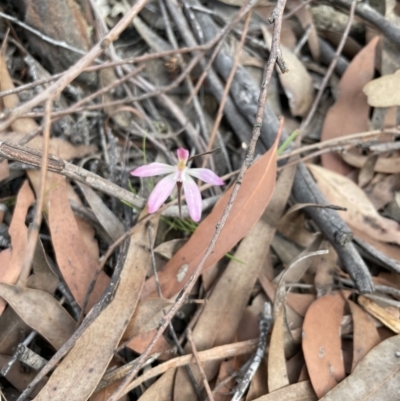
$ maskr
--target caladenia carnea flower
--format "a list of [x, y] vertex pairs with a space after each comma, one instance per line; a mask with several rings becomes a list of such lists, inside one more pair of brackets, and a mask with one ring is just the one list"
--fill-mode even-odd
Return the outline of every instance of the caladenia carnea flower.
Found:
[[187, 163], [189, 156], [189, 151], [183, 148], [178, 148], [177, 152], [178, 160], [177, 165], [173, 166], [167, 164], [154, 162], [137, 168], [130, 173], [134, 176], [141, 177], [148, 177], [169, 174], [157, 184], [151, 193], [148, 200], [148, 210], [150, 214], [156, 212], [171, 194], [176, 184], [178, 191], [178, 202], [180, 211], [180, 192], [182, 185], [183, 188], [190, 216], [196, 223], [201, 219], [202, 207], [202, 200], [200, 190], [192, 177], [195, 177], [209, 184], [216, 185], [224, 185], [223, 180], [212, 171], [205, 168], [191, 168], [187, 167]]

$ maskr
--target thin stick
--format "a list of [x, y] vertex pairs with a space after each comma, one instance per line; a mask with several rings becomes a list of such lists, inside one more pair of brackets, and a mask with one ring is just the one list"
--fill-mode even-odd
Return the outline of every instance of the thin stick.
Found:
[[354, 17], [357, 0], [353, 0], [352, 4], [350, 9], [349, 18], [340, 42], [336, 50], [335, 55], [332, 60], [324, 77], [317, 94], [315, 98], [311, 108], [307, 116], [303, 121], [301, 125], [300, 130], [302, 133], [307, 128], [311, 121], [317, 109], [319, 103], [322, 97], [324, 91], [331, 77], [337, 63], [346, 41], [349, 34]]
[[42, 212], [46, 190], [46, 182], [49, 158], [48, 159], [50, 141], [51, 123], [51, 118], [50, 118], [52, 106], [52, 99], [50, 98], [45, 104], [44, 130], [43, 135], [43, 149], [42, 153], [43, 155], [41, 163], [41, 171], [39, 191], [37, 197], [34, 219], [29, 228], [27, 247], [21, 272], [17, 284], [20, 286], [24, 287], [29, 276], [39, 234], [42, 218]]
[[[253, 161], [256, 144], [259, 137], [263, 119], [268, 89], [278, 54], [280, 39], [283, 10], [287, 0], [278, 0], [277, 4], [272, 14], [272, 18], [274, 25], [271, 49], [265, 73], [259, 100], [257, 113], [251, 139], [246, 157], [243, 163], [237, 180], [234, 186], [228, 203], [219, 222], [216, 226], [216, 230], [206, 251], [192, 275], [177, 298], [175, 303], [164, 318], [157, 332], [145, 350], [138, 359], [137, 366], [123, 381], [108, 401], [117, 401], [126, 391], [128, 384], [137, 374], [141, 366], [147, 358], [150, 352], [176, 313], [183, 304], [188, 294], [189, 294], [201, 272], [205, 262], [214, 249], [217, 241], [227, 220], [236, 198], [244, 176]], [[283, 129], [283, 119], [281, 121], [278, 136]]]
[[190, 343], [192, 353], [198, 367], [200, 374], [202, 378], [205, 389], [208, 396], [208, 400], [210, 401], [214, 401], [214, 399], [213, 394], [208, 381], [197, 351], [196, 345], [193, 338], [191, 329], [187, 329], [187, 337]]
[[[92, 187], [101, 191], [111, 196], [126, 202], [137, 208], [142, 209], [146, 203], [144, 199], [117, 185], [87, 170], [68, 162], [57, 156], [50, 154], [46, 159], [48, 164], [47, 169]], [[37, 167], [41, 167], [42, 163], [43, 153], [31, 148], [5, 142], [0, 142], [0, 156], [8, 159], [15, 160]]]
[[[247, 34], [252, 13], [250, 10], [246, 17], [242, 34], [241, 39], [238, 46], [236, 50], [236, 55], [229, 75], [227, 80], [217, 113], [213, 127], [208, 144], [207, 148], [206, 153], [210, 152], [213, 146], [219, 127], [219, 126], [224, 114], [224, 110], [227, 98], [228, 98], [230, 89], [241, 57], [244, 44]], [[202, 165], [203, 169], [206, 166], [209, 159], [208, 153], [203, 159]]]

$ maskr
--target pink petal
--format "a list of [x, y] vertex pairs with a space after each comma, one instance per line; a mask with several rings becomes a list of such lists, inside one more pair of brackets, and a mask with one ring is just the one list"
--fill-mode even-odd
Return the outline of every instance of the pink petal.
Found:
[[187, 160], [189, 156], [189, 151], [183, 148], [178, 148], [177, 150], [177, 154], [179, 161], [184, 161], [186, 163]]
[[202, 209], [202, 201], [200, 191], [195, 182], [189, 175], [183, 182], [184, 193], [186, 198], [186, 201], [188, 208], [191, 219], [196, 222], [201, 219]]
[[216, 185], [224, 185], [224, 181], [219, 177], [212, 171], [208, 169], [204, 168], [195, 168], [191, 169], [188, 169], [187, 173], [190, 175], [200, 179], [205, 182], [209, 184]]
[[173, 190], [176, 183], [176, 181], [173, 176], [173, 174], [171, 174], [162, 179], [155, 187], [150, 196], [148, 200], [148, 213], [152, 213], [156, 212], [165, 201], [169, 197]]
[[142, 166], [139, 167], [132, 171], [131, 170], [131, 175], [139, 177], [145, 177], [154, 176], [171, 173], [175, 171], [175, 167], [167, 164], [161, 163], [150, 163], [150, 164]]

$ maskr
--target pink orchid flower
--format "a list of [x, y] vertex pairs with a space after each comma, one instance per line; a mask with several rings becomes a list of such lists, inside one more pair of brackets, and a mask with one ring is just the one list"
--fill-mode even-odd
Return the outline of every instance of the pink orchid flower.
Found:
[[178, 188], [178, 202], [180, 199], [180, 188], [183, 186], [190, 217], [196, 222], [200, 220], [202, 211], [202, 200], [200, 191], [197, 185], [191, 176], [198, 178], [207, 183], [214, 185], [224, 185], [223, 180], [212, 171], [205, 168], [189, 168], [186, 166], [189, 156], [189, 151], [183, 148], [178, 148], [177, 152], [178, 162], [176, 166], [173, 166], [162, 163], [152, 163], [137, 168], [130, 173], [134, 176], [141, 177], [157, 176], [165, 174], [169, 174], [159, 182], [152, 191], [148, 200], [148, 213], [155, 213], [170, 195], [177, 184]]

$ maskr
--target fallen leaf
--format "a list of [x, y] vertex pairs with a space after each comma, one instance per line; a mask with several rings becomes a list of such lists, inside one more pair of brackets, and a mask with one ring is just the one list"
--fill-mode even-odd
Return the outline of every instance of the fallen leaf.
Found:
[[[28, 238], [28, 229], [25, 223], [28, 210], [34, 202], [35, 200], [32, 190], [30, 188], [28, 181], [25, 181], [18, 193], [16, 204], [14, 210], [9, 232], [11, 239], [11, 248], [4, 250], [0, 253], [0, 282], [3, 283], [14, 284], [16, 283], [21, 272], [26, 250]], [[5, 301], [0, 299], [0, 314], [2, 313], [6, 305]]]
[[395, 73], [382, 76], [373, 80], [369, 82], [364, 86], [363, 91], [367, 97], [368, 104], [373, 107], [385, 107], [400, 106], [400, 96], [399, 91], [393, 89], [400, 87], [400, 69], [395, 72]]
[[318, 33], [316, 28], [314, 24], [313, 18], [311, 14], [307, 5], [303, 6], [300, 0], [287, 0], [286, 6], [290, 11], [296, 8], [295, 16], [299, 21], [302, 27], [305, 31], [309, 29], [309, 34], [307, 39], [311, 54], [312, 54], [314, 61], [319, 61], [320, 57], [320, 49]]
[[150, 258], [148, 239], [147, 221], [151, 221], [156, 228], [158, 226], [159, 214], [154, 214], [149, 219], [145, 219], [138, 223], [131, 236], [128, 250], [124, 261], [120, 260], [123, 265], [118, 285], [112, 300], [94, 321], [79, 338], [72, 349], [54, 371], [43, 389], [34, 400], [39, 401], [63, 401], [67, 399], [71, 401], [80, 401], [88, 399], [101, 379], [116, 349], [126, 327], [137, 305], [144, 282]]
[[[95, 241], [93, 228], [91, 237], [85, 239], [85, 235], [81, 232], [79, 224], [72, 211], [69, 200], [68, 187], [65, 177], [49, 172], [47, 176], [45, 196], [45, 206], [44, 211], [47, 218], [57, 262], [64, 279], [76, 301], [82, 307], [86, 294], [99, 262], [97, 257], [89, 250], [89, 241]], [[99, 297], [107, 285], [109, 280], [106, 274], [103, 271], [99, 276], [89, 304], [90, 307]], [[39, 177], [38, 172], [29, 172], [30, 179], [36, 191], [38, 191], [39, 183]]]
[[312, 385], [319, 399], [338, 384], [345, 376], [341, 347], [341, 342], [340, 329], [345, 301], [342, 295], [338, 293], [328, 294], [316, 300], [308, 309], [303, 324], [303, 336], [302, 347], [308, 371]]
[[400, 245], [400, 228], [398, 223], [392, 220], [382, 217], [376, 210], [363, 191], [352, 181], [348, 178], [322, 167], [314, 165], [307, 165], [315, 179], [320, 190], [330, 203], [347, 208], [347, 211], [338, 211], [338, 213], [349, 226], [367, 234], [374, 239], [385, 242], [393, 242]]
[[136, 310], [129, 323], [123, 336], [123, 340], [136, 336], [140, 334], [154, 329], [158, 327], [162, 318], [164, 314], [163, 311], [166, 307], [171, 306], [171, 302], [167, 300], [160, 298], [148, 298], [140, 301], [137, 306]]
[[91, 188], [81, 183], [77, 183], [101, 225], [105, 230], [110, 237], [112, 242], [114, 242], [118, 239], [124, 234], [125, 230], [123, 225], [120, 221], [114, 214], [105, 204], [99, 195]]
[[359, 363], [352, 374], [340, 383], [319, 401], [328, 401], [347, 400], [351, 394], [351, 401], [371, 401], [396, 400], [400, 391], [400, 369], [399, 360], [400, 336], [397, 335], [382, 342], [369, 352]]
[[302, 381], [302, 382], [291, 385], [265, 395], [254, 400], [255, 401], [316, 401], [318, 400], [309, 381]]
[[[340, 80], [339, 89], [339, 94], [336, 103], [330, 109], [327, 114], [325, 119], [321, 136], [321, 141], [325, 141], [330, 139], [368, 130], [368, 121], [370, 109], [366, 97], [362, 91], [363, 86], [373, 78], [375, 67], [375, 50], [380, 38], [376, 37], [367, 44], [354, 58]], [[351, 168], [342, 161], [339, 155], [331, 153], [326, 153], [321, 156], [322, 165], [331, 170], [344, 175], [351, 171]]]
[[358, 364], [370, 350], [380, 343], [380, 337], [373, 320], [356, 304], [348, 299], [348, 304], [352, 313], [353, 325], [353, 358], [351, 371], [353, 372]]
[[[378, 157], [376, 161], [373, 166], [373, 171], [378, 172], [376, 173], [395, 174], [400, 173], [400, 157]], [[349, 151], [347, 152], [343, 152], [341, 155], [344, 161], [350, 165], [358, 168], [362, 168], [365, 165], [369, 158], [369, 156], [365, 156], [361, 155]]]
[[268, 388], [270, 392], [276, 391], [289, 385], [289, 382], [286, 365], [284, 341], [284, 306], [282, 306], [277, 313], [275, 319], [270, 341], [268, 355]]
[[57, 349], [58, 349], [66, 342], [76, 329], [76, 323], [72, 318], [53, 296], [46, 292], [27, 288], [21, 288], [16, 286], [0, 283], [0, 296], [6, 300], [25, 323], [45, 338]]
[[27, 287], [48, 292], [49, 294], [53, 295], [58, 286], [59, 280], [58, 276], [51, 268], [47, 260], [43, 245], [40, 239], [37, 242], [35, 252], [32, 263], [34, 272], [35, 273], [28, 278]]
[[[282, 73], [278, 68], [278, 76], [289, 102], [290, 111], [293, 116], [305, 116], [308, 112], [312, 104], [314, 97], [314, 86], [310, 75], [304, 65], [296, 55], [289, 49], [281, 45], [282, 57], [288, 69], [288, 73]], [[263, 24], [261, 27], [266, 45], [270, 49], [272, 38], [271, 34]]]
[[[259, 219], [268, 203], [273, 192], [276, 178], [276, 151], [279, 138], [276, 139], [274, 146], [251, 166], [244, 177], [239, 193], [213, 252], [204, 263], [203, 271], [210, 267], [223, 257], [239, 241], [244, 237]], [[232, 188], [225, 193], [209, 215], [201, 222], [189, 240], [173, 257], [159, 274], [159, 279], [163, 296], [169, 298], [178, 293], [193, 272], [204, 254], [215, 231], [215, 226], [219, 221], [228, 202], [232, 191]], [[142, 296], [143, 298], [156, 291], [154, 277], [146, 282]], [[178, 273], [184, 271], [183, 277]]]

